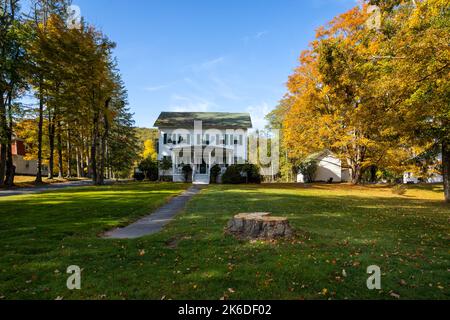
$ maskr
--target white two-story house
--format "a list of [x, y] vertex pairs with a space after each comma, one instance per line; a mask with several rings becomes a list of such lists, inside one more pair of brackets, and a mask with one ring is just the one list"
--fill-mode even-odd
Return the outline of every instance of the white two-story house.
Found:
[[171, 162], [171, 168], [167, 170], [160, 170], [160, 176], [172, 177], [174, 182], [185, 182], [186, 178], [182, 167], [190, 166], [192, 171], [190, 178], [194, 184], [209, 184], [211, 176], [211, 168], [219, 165], [222, 175], [228, 166], [234, 164], [241, 164], [248, 161], [248, 130], [252, 128], [251, 116], [247, 113], [194, 113], [172, 112], [162, 112], [154, 126], [159, 129], [158, 160], [162, 162], [165, 158], [167, 163]]

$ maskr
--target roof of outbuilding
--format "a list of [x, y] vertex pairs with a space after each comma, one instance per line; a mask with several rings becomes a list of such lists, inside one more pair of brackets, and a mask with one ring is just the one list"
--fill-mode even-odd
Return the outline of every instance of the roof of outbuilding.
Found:
[[190, 112], [162, 112], [160, 115], [154, 126], [160, 128], [194, 128], [194, 121], [202, 121], [203, 128], [233, 129], [247, 129], [252, 128], [252, 122], [250, 114], [246, 113], [234, 113]]

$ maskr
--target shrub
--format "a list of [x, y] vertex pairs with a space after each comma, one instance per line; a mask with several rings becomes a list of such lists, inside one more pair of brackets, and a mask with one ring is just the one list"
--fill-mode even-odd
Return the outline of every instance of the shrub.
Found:
[[394, 194], [403, 196], [404, 195], [407, 193], [408, 189], [405, 185], [399, 184], [400, 185], [395, 185], [392, 190], [393, 195]]
[[245, 164], [243, 165], [238, 165], [242, 174], [244, 174], [244, 178], [246, 183], [260, 184], [262, 180], [259, 167], [255, 165], [251, 164]]
[[240, 184], [245, 182], [244, 178], [241, 173], [241, 172], [237, 166], [233, 165], [228, 167], [226, 171], [222, 177], [222, 183], [225, 184]]
[[173, 176], [160, 176], [159, 179], [161, 182], [173, 182], [174, 180], [173, 181]]
[[158, 179], [158, 165], [156, 161], [154, 161], [150, 158], [145, 158], [147, 159], [142, 160], [138, 167], [140, 171], [141, 171], [145, 174], [145, 178], [146, 178], [151, 181], [157, 181]]
[[299, 166], [299, 171], [304, 177], [306, 183], [310, 183], [314, 182], [318, 168], [318, 164], [316, 160], [310, 160], [302, 162]]
[[234, 184], [253, 183], [260, 184], [262, 180], [259, 169], [256, 165], [248, 164], [241, 165], [233, 165], [228, 167], [226, 172], [222, 177], [222, 182], [225, 184]]
[[145, 180], [145, 174], [141, 172], [137, 172], [134, 174], [134, 178], [136, 181], [140, 181], [140, 182]]
[[214, 165], [211, 169], [211, 180], [210, 182], [214, 184], [215, 183], [217, 183], [217, 180], [221, 172], [221, 169], [219, 165]]
[[169, 158], [164, 158], [161, 162], [160, 160], [159, 166], [161, 170], [166, 171], [172, 169], [172, 160]]

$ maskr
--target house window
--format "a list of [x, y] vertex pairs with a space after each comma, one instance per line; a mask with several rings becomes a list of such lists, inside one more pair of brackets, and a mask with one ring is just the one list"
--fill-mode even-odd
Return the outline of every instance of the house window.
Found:
[[163, 139], [164, 142], [163, 142], [165, 146], [168, 142], [168, 135], [166, 134], [164, 134]]
[[239, 135], [239, 145], [241, 145], [242, 147], [243, 143], [243, 135]]

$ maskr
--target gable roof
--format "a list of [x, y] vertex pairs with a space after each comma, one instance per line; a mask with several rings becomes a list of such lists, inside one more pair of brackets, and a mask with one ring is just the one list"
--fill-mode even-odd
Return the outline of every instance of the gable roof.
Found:
[[233, 129], [247, 129], [252, 128], [252, 122], [250, 114], [246, 113], [234, 113], [190, 112], [162, 112], [159, 117], [154, 126], [161, 128], [194, 128], [194, 121], [203, 121], [203, 128]]

